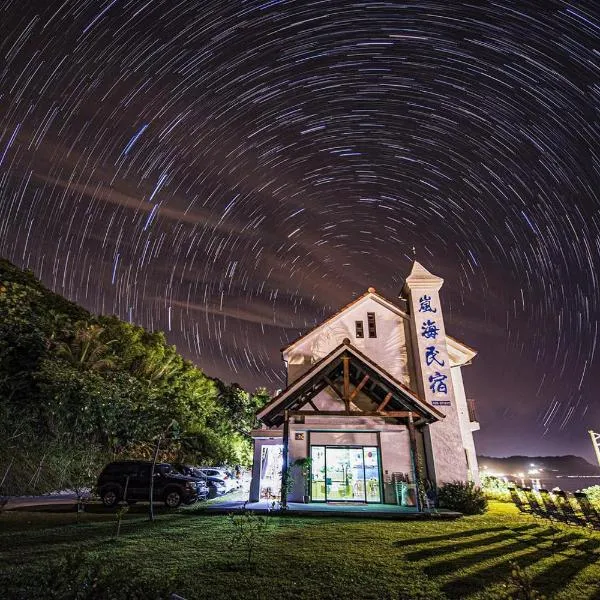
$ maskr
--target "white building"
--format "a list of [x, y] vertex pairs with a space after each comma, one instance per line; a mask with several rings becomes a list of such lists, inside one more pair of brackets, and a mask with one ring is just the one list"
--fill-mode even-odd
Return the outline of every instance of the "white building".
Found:
[[[479, 429], [470, 403], [466, 400], [461, 371], [476, 355], [475, 351], [446, 334], [439, 294], [443, 281], [415, 262], [402, 291], [407, 307], [405, 311], [371, 289], [283, 350], [283, 359], [287, 367], [288, 385], [257, 414], [262, 427], [253, 431], [254, 457], [250, 502], [280, 497], [282, 472], [289, 473], [294, 483], [281, 494], [290, 501], [387, 503], [417, 504], [416, 483], [429, 481], [438, 485], [455, 480], [480, 482], [472, 432]], [[310, 457], [310, 470], [306, 483], [296, 460]]]

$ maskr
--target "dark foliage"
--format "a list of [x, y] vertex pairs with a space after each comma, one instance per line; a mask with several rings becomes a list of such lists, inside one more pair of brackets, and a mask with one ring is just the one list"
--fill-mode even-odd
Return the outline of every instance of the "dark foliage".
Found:
[[172, 422], [178, 423], [178, 435], [164, 441], [162, 458], [193, 462], [246, 464], [250, 458], [249, 432], [253, 425], [255, 412], [269, 397], [264, 389], [251, 395], [235, 383], [230, 385], [206, 375], [168, 344], [162, 332], [150, 332], [112, 316], [95, 316], [75, 304], [48, 290], [29, 273], [0, 258], [0, 434], [5, 442], [0, 449], [0, 480], [4, 479], [4, 493], [45, 492], [67, 484], [73, 477], [68, 468], [77, 449], [83, 445], [96, 449], [94, 464], [119, 456], [149, 457], [158, 435]]
[[482, 490], [472, 482], [467, 482], [456, 481], [442, 485], [438, 490], [438, 498], [440, 507], [460, 512], [467, 515], [483, 514], [487, 509], [487, 500]]

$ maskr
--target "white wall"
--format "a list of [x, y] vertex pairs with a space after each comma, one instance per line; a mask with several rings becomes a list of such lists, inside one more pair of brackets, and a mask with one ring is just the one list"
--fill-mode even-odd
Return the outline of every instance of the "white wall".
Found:
[[411, 481], [414, 481], [414, 476], [410, 452], [410, 441], [408, 432], [405, 428], [403, 431], [393, 432], [381, 432], [380, 435], [384, 496], [386, 503], [395, 504], [396, 500], [395, 490], [392, 481], [393, 474], [398, 473], [407, 473]]
[[[339, 397], [331, 388], [327, 387], [317, 394], [312, 400], [319, 410], [324, 411], [341, 411], [345, 410], [345, 405]], [[365, 394], [361, 391], [351, 404], [353, 409], [360, 408], [361, 410], [374, 411], [377, 407], [377, 403], [373, 401]], [[313, 411], [309, 403], [302, 407], [302, 411]]]
[[458, 413], [463, 445], [466, 452], [470, 478], [476, 485], [480, 485], [479, 471], [477, 457], [469, 415], [461, 369], [460, 367], [452, 367], [451, 372], [455, 395], [455, 400]]
[[[412, 388], [412, 381], [407, 342], [410, 337], [407, 320], [381, 304], [372, 297], [368, 296], [333, 319], [325, 325], [308, 334], [304, 339], [283, 353], [283, 358], [288, 364], [288, 385], [295, 381], [315, 364], [341, 344], [346, 337], [354, 346], [404, 384]], [[367, 312], [375, 312], [377, 338], [369, 338], [368, 332]], [[362, 319], [364, 328], [364, 338], [356, 338], [355, 322]]]

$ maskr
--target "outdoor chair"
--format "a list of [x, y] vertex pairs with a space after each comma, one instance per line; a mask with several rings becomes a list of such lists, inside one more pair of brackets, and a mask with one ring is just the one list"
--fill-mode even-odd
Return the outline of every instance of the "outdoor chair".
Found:
[[559, 509], [558, 505], [554, 501], [550, 493], [547, 489], [539, 489], [538, 492], [541, 498], [549, 517], [553, 520], [559, 521], [566, 524], [569, 524], [569, 520], [564, 512]]
[[538, 500], [535, 494], [531, 488], [525, 487], [521, 488], [527, 499], [531, 508], [533, 516], [541, 518], [552, 518], [552, 514], [551, 516], [546, 509]]
[[531, 508], [528, 502], [524, 502], [518, 492], [514, 487], [510, 487], [512, 488], [508, 488], [510, 493], [511, 498], [513, 502], [517, 507], [520, 512], [527, 514], [532, 514]]
[[587, 526], [588, 522], [585, 518], [576, 512], [571, 503], [567, 492], [562, 490], [558, 490], [553, 492], [558, 500], [558, 506], [564, 515], [566, 523], [581, 526]]
[[586, 494], [582, 492], [575, 492], [574, 497], [578, 503], [583, 514], [588, 523], [595, 529], [600, 530], [600, 515], [590, 501]]

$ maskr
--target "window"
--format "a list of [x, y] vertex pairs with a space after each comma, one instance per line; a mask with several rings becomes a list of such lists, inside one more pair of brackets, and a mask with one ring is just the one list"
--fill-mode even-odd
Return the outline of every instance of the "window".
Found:
[[375, 338], [377, 337], [376, 332], [375, 313], [368, 312], [367, 314], [368, 326], [368, 330], [369, 338]]
[[364, 502], [381, 502], [381, 483], [379, 453], [377, 447], [348, 446], [311, 446], [311, 455], [312, 461], [310, 470], [311, 492], [311, 500], [319, 502], [335, 501]]
[[356, 338], [364, 338], [364, 325], [362, 320], [355, 322], [356, 330]]

